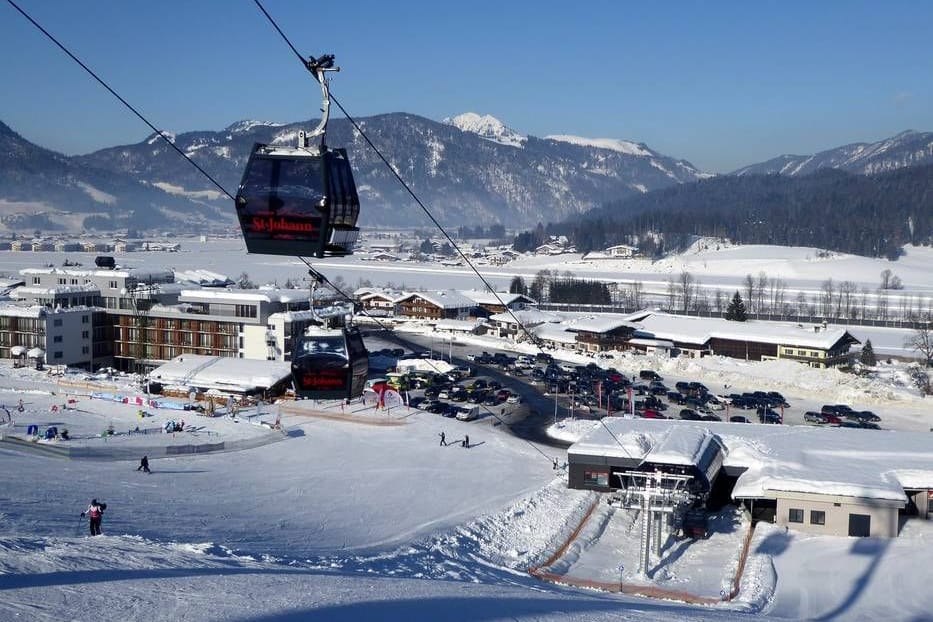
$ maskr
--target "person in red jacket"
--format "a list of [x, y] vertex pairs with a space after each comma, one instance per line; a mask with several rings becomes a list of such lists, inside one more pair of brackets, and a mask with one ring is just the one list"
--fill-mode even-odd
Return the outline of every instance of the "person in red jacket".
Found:
[[82, 517], [87, 516], [89, 519], [89, 526], [91, 536], [101, 535], [101, 525], [103, 512], [107, 507], [105, 503], [100, 503], [95, 499], [93, 499], [86, 511], [81, 513]]

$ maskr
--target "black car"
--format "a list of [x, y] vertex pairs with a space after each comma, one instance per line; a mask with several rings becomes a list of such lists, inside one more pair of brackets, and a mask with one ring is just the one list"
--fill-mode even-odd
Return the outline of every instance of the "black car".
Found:
[[672, 403], [681, 405], [686, 404], [686, 399], [684, 395], [677, 391], [669, 391], [666, 396], [668, 400]]
[[758, 413], [759, 419], [761, 423], [772, 424], [779, 424], [783, 423], [783, 419], [780, 414], [769, 408], [767, 409], [760, 409]]
[[663, 381], [663, 377], [656, 372], [652, 370], [641, 370], [639, 373], [639, 378], [643, 380], [656, 381]]
[[701, 415], [695, 411], [691, 409], [682, 409], [679, 414], [679, 418], [683, 420], [698, 421], [702, 419]]
[[876, 423], [881, 421], [880, 417], [871, 411], [865, 410], [867, 411], [858, 411], [854, 413], [854, 417], [861, 422], [871, 422]]
[[734, 415], [729, 418], [729, 422], [736, 423], [752, 423], [747, 417], [740, 415]]

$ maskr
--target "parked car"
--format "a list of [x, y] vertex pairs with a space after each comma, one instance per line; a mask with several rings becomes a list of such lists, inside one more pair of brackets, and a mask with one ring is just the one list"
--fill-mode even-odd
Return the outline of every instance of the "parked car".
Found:
[[506, 403], [511, 404], [517, 404], [521, 403], [521, 396], [517, 394], [510, 394], [506, 399]]
[[680, 405], [686, 404], [686, 399], [684, 395], [677, 391], [669, 391], [667, 394], [667, 399], [672, 403]]
[[880, 417], [871, 411], [866, 410], [864, 411], [857, 411], [855, 414], [857, 418], [860, 422], [872, 422], [876, 423], [881, 421]]
[[703, 414], [705, 415], [701, 415], [701, 420], [706, 421], [722, 421], [721, 417], [717, 415], [713, 414]]
[[825, 417], [822, 413], [813, 411], [807, 411], [804, 415], [804, 420], [809, 423], [822, 424], [828, 423], [827, 422]]
[[882, 428], [878, 424], [870, 421], [862, 421], [858, 423], [860, 427], [866, 429], [879, 430]]
[[838, 425], [842, 423], [842, 419], [839, 417], [833, 414], [820, 413], [823, 418], [825, 424]]
[[695, 411], [691, 409], [682, 409], [679, 414], [679, 418], [683, 420], [697, 421], [701, 420], [701, 415]]
[[469, 407], [459, 407], [456, 414], [456, 418], [461, 421], [471, 421], [477, 419], [479, 416], [479, 410], [478, 406], [473, 406]]
[[767, 409], [759, 410], [759, 419], [761, 423], [772, 424], [779, 424], [783, 423], [783, 419], [780, 414], [773, 410], [769, 408]]
[[636, 414], [642, 418], [657, 419], [666, 419], [666, 417], [658, 411], [653, 409], [646, 409]]
[[729, 422], [736, 423], [752, 423], [747, 417], [740, 415], [734, 415], [729, 418]]
[[656, 372], [652, 370], [641, 370], [639, 373], [639, 378], [643, 380], [654, 381], [664, 381], [663, 377]]

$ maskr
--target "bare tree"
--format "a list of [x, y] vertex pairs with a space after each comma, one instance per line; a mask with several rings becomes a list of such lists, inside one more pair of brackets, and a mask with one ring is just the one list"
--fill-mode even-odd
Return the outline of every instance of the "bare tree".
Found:
[[820, 304], [821, 314], [825, 317], [831, 315], [835, 289], [832, 277], [822, 283], [821, 288]]
[[758, 277], [756, 284], [757, 308], [757, 313], [762, 313], [764, 310], [764, 299], [769, 280], [767, 275], [764, 271], [760, 271]]
[[933, 367], [933, 330], [928, 322], [928, 324], [919, 328], [912, 334], [907, 337], [904, 342], [904, 347], [919, 353], [924, 361], [927, 367]]
[[631, 285], [631, 294], [632, 306], [636, 309], [641, 309], [643, 305], [643, 296], [644, 286], [641, 281], [634, 281]]
[[677, 306], [679, 291], [678, 283], [672, 275], [667, 282], [667, 294], [668, 298], [667, 309], [673, 311]]
[[881, 279], [880, 289], [889, 289], [890, 287], [891, 278], [893, 274], [890, 269], [885, 269], [880, 273]]
[[722, 291], [717, 288], [715, 292], [714, 299], [714, 306], [718, 314], [722, 314], [726, 304], [725, 297]]
[[752, 308], [754, 304], [755, 286], [755, 282], [754, 278], [751, 274], [747, 274], [743, 282], [746, 294], [745, 299], [749, 305], [748, 312], [755, 312]]
[[681, 301], [681, 309], [686, 313], [690, 308], [693, 302], [697, 288], [694, 277], [688, 271], [683, 271], [679, 277], [679, 294]]
[[839, 286], [839, 291], [840, 305], [844, 313], [844, 317], [851, 319], [854, 300], [854, 296], [857, 291], [857, 284], [852, 281], [843, 281]]
[[876, 312], [876, 318], [882, 320], [882, 321], [887, 320], [889, 303], [887, 290], [879, 289], [877, 293]]
[[785, 306], [785, 301], [786, 283], [783, 279], [773, 278], [770, 282], [770, 303], [772, 313], [781, 313], [782, 315], [786, 313]]
[[802, 291], [798, 291], [796, 297], [796, 310], [798, 317], [806, 312], [807, 300], [806, 294]]

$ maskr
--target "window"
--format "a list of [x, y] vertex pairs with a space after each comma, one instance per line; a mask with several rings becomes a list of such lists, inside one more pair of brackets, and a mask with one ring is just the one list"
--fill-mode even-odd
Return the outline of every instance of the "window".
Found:
[[63, 357], [63, 352], [61, 351], [56, 351], [53, 358], [56, 359], [62, 359]]
[[804, 523], [804, 509], [789, 509], [789, 514], [788, 521], [792, 523]]
[[89, 352], [89, 347], [87, 346], [83, 346], [82, 349], [82, 354], [88, 354]]
[[82, 332], [82, 338], [84, 339], [88, 339], [89, 337], [89, 331], [85, 330], [83, 331]]
[[823, 511], [811, 510], [810, 515], [810, 524], [819, 525], [825, 525], [825, 512]]
[[62, 319], [58, 318], [53, 320], [53, 326], [56, 327], [61, 327], [62, 325]]
[[118, 281], [114, 280], [109, 281], [109, 285], [110, 289], [117, 289], [118, 287]]
[[62, 277], [58, 279], [58, 284], [61, 285], [66, 285], [67, 283], [67, 279]]
[[41, 278], [37, 276], [34, 276], [32, 279], [32, 283], [33, 285], [37, 285], [41, 284]]
[[89, 316], [85, 315], [83, 316], [82, 317], [82, 323], [85, 324], [89, 323]]
[[63, 339], [64, 338], [60, 335], [57, 335], [53, 337], [53, 342], [56, 343], [61, 343]]
[[595, 486], [608, 487], [608, 472], [602, 471], [584, 471], [584, 485], [589, 486]]

